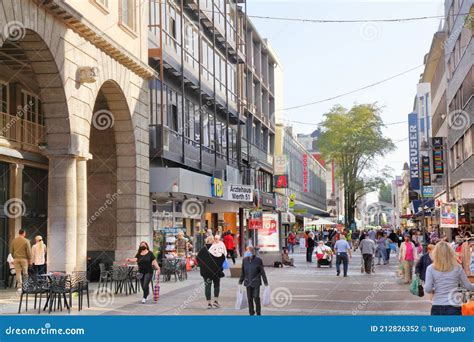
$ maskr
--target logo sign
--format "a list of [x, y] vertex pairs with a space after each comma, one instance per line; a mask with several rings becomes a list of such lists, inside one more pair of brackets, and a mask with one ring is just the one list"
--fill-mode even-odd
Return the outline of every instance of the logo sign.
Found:
[[423, 197], [428, 198], [434, 197], [434, 188], [431, 186], [424, 186], [423, 189]]
[[222, 198], [224, 194], [223, 182], [222, 179], [212, 177], [211, 180], [212, 196], [215, 197]]
[[444, 174], [444, 165], [443, 144], [443, 138], [441, 137], [436, 137], [432, 138], [432, 145], [433, 151], [432, 155], [433, 161], [433, 174]]
[[422, 176], [423, 186], [427, 186], [431, 185], [431, 177], [430, 162], [430, 158], [427, 156], [423, 156], [422, 159]]
[[420, 190], [420, 185], [419, 162], [419, 138], [418, 117], [417, 113], [410, 113], [408, 116], [409, 138], [409, 144], [410, 166], [410, 186], [412, 190]]
[[289, 208], [294, 208], [294, 207], [296, 203], [296, 193], [295, 195], [294, 193], [289, 196]]
[[402, 187], [404, 186], [404, 182], [403, 179], [396, 179], [395, 183], [397, 187]]
[[253, 187], [250, 185], [231, 185], [227, 187], [227, 198], [228, 200], [244, 202], [252, 202], [253, 200]]
[[287, 174], [287, 155], [277, 155], [279, 156], [275, 156], [274, 163], [274, 174], [279, 175], [283, 175]]
[[308, 156], [309, 155], [305, 154], [303, 156], [303, 192], [308, 192]]
[[253, 210], [249, 213], [250, 215], [249, 224], [248, 228], [251, 229], [255, 230], [256, 229], [262, 229], [263, 227], [263, 214], [261, 210]]
[[445, 228], [458, 228], [458, 204], [456, 203], [442, 203], [440, 209], [440, 227]]
[[274, 185], [276, 189], [284, 189], [288, 188], [288, 176], [286, 175], [278, 175], [274, 176]]

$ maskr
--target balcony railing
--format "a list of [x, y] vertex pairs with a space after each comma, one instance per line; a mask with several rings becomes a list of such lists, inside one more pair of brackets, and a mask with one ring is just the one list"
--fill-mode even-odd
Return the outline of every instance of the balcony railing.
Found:
[[20, 143], [34, 147], [37, 147], [39, 143], [45, 141], [45, 126], [24, 119], [20, 116], [11, 115], [0, 111], [0, 137], [12, 142]]

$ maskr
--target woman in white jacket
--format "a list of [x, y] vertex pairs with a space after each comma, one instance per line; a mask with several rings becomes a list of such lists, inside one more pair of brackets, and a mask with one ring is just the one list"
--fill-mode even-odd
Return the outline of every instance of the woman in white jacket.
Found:
[[42, 274], [46, 273], [46, 246], [43, 241], [41, 235], [40, 237], [39, 235], [35, 237], [35, 243], [32, 248], [32, 261], [34, 266], [34, 270], [36, 274]]
[[404, 234], [404, 241], [401, 243], [399, 253], [399, 261], [403, 266], [405, 283], [407, 284], [411, 283], [412, 279], [413, 269], [414, 262], [418, 259], [418, 253], [416, 248], [414, 244], [410, 239], [409, 234]]

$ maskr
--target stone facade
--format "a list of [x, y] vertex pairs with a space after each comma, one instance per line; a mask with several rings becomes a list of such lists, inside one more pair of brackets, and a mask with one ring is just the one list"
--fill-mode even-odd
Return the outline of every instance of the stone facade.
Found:
[[[122, 48], [106, 36], [95, 39], [93, 30], [89, 35], [76, 11], [61, 2], [57, 2], [69, 15], [67, 20], [61, 17], [50, 8], [31, 0], [4, 0], [0, 16], [0, 27], [4, 28], [14, 22], [20, 27], [20, 38], [16, 42], [24, 51], [43, 104], [46, 130], [45, 148], [42, 152], [49, 160], [48, 221], [48, 269], [62, 271], [85, 270], [87, 249], [102, 250], [107, 248], [115, 251], [115, 259], [120, 260], [134, 253], [140, 240], [151, 241], [149, 218], [148, 100], [148, 78], [154, 74], [137, 56], [127, 55], [126, 47]], [[92, 83], [78, 83], [78, 68], [83, 66], [95, 67], [98, 71], [96, 81]], [[103, 110], [110, 114], [112, 121], [106, 129], [96, 127], [97, 110]], [[104, 213], [102, 219], [91, 220], [91, 215], [116, 193], [112, 205], [105, 205], [112, 214]], [[0, 45], [13, 38], [2, 35]], [[146, 44], [146, 36], [140, 34], [134, 39], [141, 39]]]

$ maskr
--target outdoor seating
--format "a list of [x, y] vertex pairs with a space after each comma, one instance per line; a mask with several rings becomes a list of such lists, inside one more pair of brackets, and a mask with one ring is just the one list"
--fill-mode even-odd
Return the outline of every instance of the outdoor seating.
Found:
[[115, 293], [121, 293], [125, 290], [125, 294], [128, 295], [135, 291], [132, 282], [132, 274], [133, 268], [128, 266], [114, 266], [112, 271], [112, 280], [115, 285]]
[[49, 287], [47, 279], [43, 277], [36, 275], [23, 275], [22, 280], [23, 280], [22, 285], [19, 306], [18, 310], [18, 314], [20, 314], [24, 296], [25, 298], [25, 311], [28, 312], [28, 303], [29, 295], [35, 295], [34, 309], [36, 309], [37, 299], [38, 295], [40, 295], [39, 304], [39, 308], [38, 312], [40, 312], [41, 304], [41, 300], [42, 294], [49, 292]]
[[108, 285], [109, 281], [112, 289], [112, 281], [113, 283], [112, 276], [112, 272], [114, 271], [107, 269], [105, 264], [104, 263], [100, 263], [99, 266], [100, 272], [99, 281], [98, 290], [102, 289], [106, 289]]
[[69, 289], [69, 306], [72, 307], [72, 295], [77, 292], [78, 296], [78, 310], [81, 311], [83, 306], [83, 302], [84, 292], [86, 293], [87, 300], [87, 304], [88, 308], [90, 307], [89, 298], [89, 285], [86, 272], [82, 271], [76, 271], [71, 274], [69, 285], [68, 287]]
[[56, 307], [58, 310], [62, 310], [62, 302], [64, 302], [64, 306], [68, 309], [69, 314], [71, 308], [66, 298], [66, 294], [69, 293], [70, 285], [70, 275], [63, 273], [54, 272], [54, 273], [49, 274], [50, 285], [49, 290], [50, 288], [48, 301], [45, 306], [49, 304], [49, 313], [51, 313], [52, 309]]

